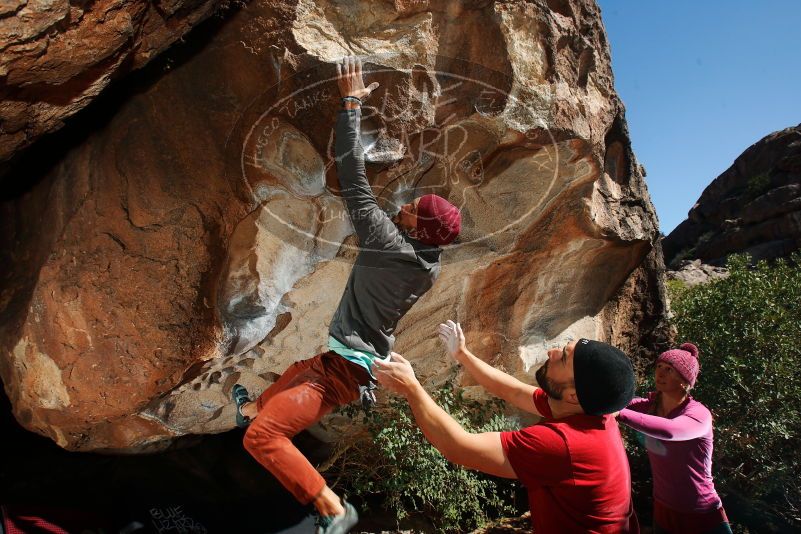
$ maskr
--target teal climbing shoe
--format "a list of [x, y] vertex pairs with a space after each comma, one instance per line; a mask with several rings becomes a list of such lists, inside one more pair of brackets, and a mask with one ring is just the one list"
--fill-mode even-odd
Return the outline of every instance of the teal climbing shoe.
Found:
[[343, 499], [342, 503], [345, 510], [344, 514], [335, 516], [317, 516], [316, 521], [316, 527], [315, 534], [347, 534], [358, 522], [358, 514], [355, 508], [349, 503]]
[[236, 425], [240, 428], [245, 428], [250, 424], [251, 420], [250, 418], [243, 415], [241, 409], [243, 405], [251, 401], [248, 393], [245, 387], [239, 384], [235, 384], [231, 393], [232, 398], [236, 405]]

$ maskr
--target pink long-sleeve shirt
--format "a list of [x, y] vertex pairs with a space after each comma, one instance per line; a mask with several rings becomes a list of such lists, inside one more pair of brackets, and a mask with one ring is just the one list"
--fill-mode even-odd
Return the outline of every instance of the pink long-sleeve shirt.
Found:
[[635, 398], [619, 415], [620, 422], [645, 435], [645, 442], [652, 470], [654, 498], [669, 508], [685, 513], [695, 513], [706, 512], [719, 508], [722, 504], [714, 486], [711, 470], [713, 446], [713, 434], [712, 415], [704, 405], [690, 397], [665, 417], [647, 414], [653, 409], [656, 394], [652, 391], [647, 398]]

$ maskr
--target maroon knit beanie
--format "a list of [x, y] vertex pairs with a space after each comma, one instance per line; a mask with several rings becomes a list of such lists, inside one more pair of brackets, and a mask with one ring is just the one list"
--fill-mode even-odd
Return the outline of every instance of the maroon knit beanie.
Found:
[[690, 387], [694, 386], [699, 372], [700, 366], [698, 358], [699, 350], [693, 343], [684, 343], [677, 349], [672, 349], [664, 352], [657, 357], [657, 362], [663, 362], [671, 365], [679, 375], [689, 383]]
[[455, 240], [461, 230], [461, 215], [458, 209], [444, 198], [434, 194], [428, 194], [420, 198], [417, 208], [417, 219], [416, 232], [418, 240], [428, 245], [446, 245]]

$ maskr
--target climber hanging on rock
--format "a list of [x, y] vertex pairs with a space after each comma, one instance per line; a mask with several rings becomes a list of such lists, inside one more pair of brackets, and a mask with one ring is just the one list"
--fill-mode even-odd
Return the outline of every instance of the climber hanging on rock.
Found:
[[441, 246], [451, 243], [459, 233], [462, 221], [459, 210], [442, 197], [430, 193], [402, 206], [392, 220], [379, 206], [367, 180], [360, 137], [361, 101], [378, 87], [377, 81], [364, 87], [361, 61], [349, 55], [336, 65], [343, 109], [338, 112], [335, 145], [337, 168], [343, 198], [359, 241], [359, 251], [343, 294], [329, 327], [328, 351], [291, 365], [284, 374], [253, 402], [240, 384], [233, 388], [232, 395], [237, 405], [237, 425], [248, 426], [244, 439], [244, 447], [303, 504], [313, 503], [317, 512], [317, 533], [346, 532], [356, 524], [358, 516], [352, 505], [341, 499], [329, 488], [323, 478], [290, 441], [293, 436], [317, 422], [337, 406], [349, 403], [361, 397], [363, 403], [374, 403], [372, 365], [374, 359], [388, 359], [394, 344], [394, 332], [398, 322], [423, 294], [431, 288], [440, 271]]

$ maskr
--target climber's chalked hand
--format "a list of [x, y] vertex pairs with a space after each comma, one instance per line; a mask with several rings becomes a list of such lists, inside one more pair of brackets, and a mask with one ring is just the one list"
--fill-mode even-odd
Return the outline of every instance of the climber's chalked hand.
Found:
[[362, 100], [366, 99], [373, 91], [379, 87], [379, 82], [372, 82], [367, 88], [364, 85], [361, 60], [355, 56], [345, 56], [342, 61], [336, 63], [337, 73], [337, 82], [342, 97], [353, 96]]

